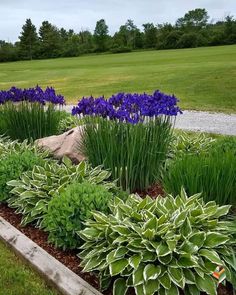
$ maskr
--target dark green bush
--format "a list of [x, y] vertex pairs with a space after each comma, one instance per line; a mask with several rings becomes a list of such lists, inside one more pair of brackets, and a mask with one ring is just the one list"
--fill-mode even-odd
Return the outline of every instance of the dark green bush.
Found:
[[58, 197], [52, 198], [49, 203], [47, 213], [44, 217], [43, 222], [43, 226], [49, 233], [48, 240], [57, 246], [65, 249], [69, 248], [72, 249], [77, 247], [80, 245], [81, 241], [77, 234], [78, 231], [84, 228], [83, 223], [91, 217], [92, 215], [91, 211], [96, 210], [106, 213], [108, 213], [108, 202], [113, 198], [113, 194], [106, 189], [103, 185], [98, 185], [87, 182], [81, 183], [74, 183], [68, 186], [65, 191], [61, 193]]
[[110, 52], [115, 53], [122, 53], [131, 52], [132, 51], [130, 47], [125, 46], [121, 46], [119, 47], [115, 47], [111, 49], [110, 48]]
[[0, 159], [1, 163], [0, 168], [0, 202], [4, 201], [10, 197], [9, 193], [11, 189], [8, 185], [7, 187], [7, 182], [13, 179], [17, 179], [21, 176], [23, 172], [30, 170], [35, 166], [33, 165], [38, 165], [43, 164], [44, 161], [41, 156], [34, 152], [35, 151], [28, 150], [24, 150], [26, 151], [18, 152], [13, 152], [5, 155], [5, 157]]

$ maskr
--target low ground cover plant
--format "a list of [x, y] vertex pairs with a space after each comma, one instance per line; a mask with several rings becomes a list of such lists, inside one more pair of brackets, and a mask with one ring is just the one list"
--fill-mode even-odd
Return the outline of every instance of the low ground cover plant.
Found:
[[56, 245], [56, 247], [60, 247], [64, 249], [72, 249], [76, 248], [81, 244], [81, 240], [77, 234], [78, 231], [84, 228], [84, 222], [88, 220], [92, 215], [91, 211], [97, 210], [104, 213], [109, 213], [108, 203], [113, 199], [113, 194], [107, 190], [107, 188], [103, 185], [99, 185], [91, 183], [85, 181], [81, 183], [76, 182], [67, 186], [66, 190], [60, 194], [60, 196], [56, 198], [52, 198], [49, 203], [46, 215], [44, 216], [42, 224], [45, 231], [49, 232], [48, 238], [50, 242]]
[[64, 157], [61, 164], [52, 160], [41, 165], [35, 165], [33, 169], [22, 174], [20, 179], [11, 180], [7, 184], [11, 194], [11, 196], [8, 200], [9, 207], [15, 208], [17, 213], [23, 214], [22, 223], [23, 226], [29, 223], [34, 222], [38, 226], [40, 226], [43, 216], [47, 211], [48, 203], [52, 198], [60, 195], [66, 188], [70, 184], [74, 182], [80, 183], [85, 180], [91, 183], [98, 184], [103, 184], [107, 189], [116, 191], [118, 189], [114, 182], [107, 181], [110, 176], [110, 171], [103, 170], [101, 166], [93, 168], [85, 162], [82, 162], [78, 165], [73, 165], [72, 161], [65, 157]]
[[226, 139], [220, 139], [213, 142], [207, 152], [205, 150], [193, 153], [189, 152], [184, 152], [178, 153], [174, 159], [168, 162], [162, 181], [165, 191], [169, 193], [177, 194], [181, 187], [184, 186], [188, 194], [193, 194], [201, 191], [205, 201], [209, 201], [213, 200], [222, 205], [227, 204], [235, 205], [236, 203], [235, 195], [236, 187], [236, 158], [235, 154], [236, 148], [235, 139]]
[[80, 237], [85, 241], [82, 247], [82, 251], [79, 255], [82, 260], [84, 271], [95, 271], [99, 272], [102, 291], [107, 288], [114, 279], [113, 294], [120, 294], [125, 295], [128, 288], [133, 287], [137, 295], [150, 294], [181, 294], [179, 290], [184, 290], [185, 294], [200, 294], [201, 291], [211, 295], [217, 294], [217, 280], [211, 275], [219, 265], [225, 268], [227, 281], [232, 282], [236, 272], [232, 253], [236, 242], [231, 233], [231, 223], [221, 219], [228, 214], [230, 206], [224, 206], [220, 207], [214, 202], [205, 203], [199, 194], [188, 197], [183, 189], [180, 195], [173, 197], [169, 195], [165, 198], [158, 198], [154, 200], [148, 197], [142, 199], [136, 195], [130, 195], [126, 202], [117, 198], [110, 204], [111, 214], [107, 215], [99, 212], [93, 212], [93, 219], [86, 221], [86, 228], [79, 233]]
[[107, 100], [103, 97], [95, 99], [93, 97], [87, 98], [83, 98], [72, 111], [72, 114], [78, 116], [84, 120], [86, 124], [83, 130], [82, 141], [80, 148], [93, 166], [102, 165], [106, 168], [111, 170], [113, 179], [118, 179], [118, 183], [125, 190], [131, 191], [144, 189], [157, 180], [169, 151], [172, 133], [171, 118], [182, 112], [177, 105], [177, 97], [164, 94], [159, 91], [155, 91], [152, 95], [145, 94], [130, 94], [120, 93], [111, 97]]
[[57, 127], [61, 117], [61, 112], [56, 110], [56, 106], [62, 106], [65, 102], [64, 97], [56, 94], [54, 89], [49, 87], [44, 90], [38, 86], [34, 88], [24, 89], [13, 87], [6, 91], [0, 91], [0, 133], [8, 135], [13, 139], [17, 139], [21, 140], [28, 139], [35, 139], [55, 134], [57, 131]]

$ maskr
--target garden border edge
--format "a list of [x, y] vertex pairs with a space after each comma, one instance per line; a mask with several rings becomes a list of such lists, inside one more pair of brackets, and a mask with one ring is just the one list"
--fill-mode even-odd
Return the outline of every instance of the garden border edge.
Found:
[[0, 215], [0, 240], [10, 247], [16, 254], [22, 258], [35, 270], [51, 285], [64, 295], [102, 295], [102, 294], [80, 277], [73, 272], [30, 239], [3, 218]]

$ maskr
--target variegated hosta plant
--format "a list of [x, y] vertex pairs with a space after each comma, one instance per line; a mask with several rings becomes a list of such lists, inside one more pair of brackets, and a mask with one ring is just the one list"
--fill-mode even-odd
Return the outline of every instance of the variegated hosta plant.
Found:
[[154, 200], [149, 197], [142, 199], [137, 195], [130, 195], [126, 202], [116, 198], [110, 206], [112, 214], [106, 216], [102, 213], [94, 212], [93, 216], [94, 220], [87, 221], [85, 229], [78, 234], [85, 242], [82, 247], [82, 252], [78, 255], [82, 260], [81, 264], [85, 272], [98, 271], [100, 275], [102, 289], [106, 289], [114, 279], [113, 294], [120, 294], [125, 295], [128, 287], [134, 287], [136, 295], [146, 295], [159, 294], [172, 295], [179, 294], [181, 288], [188, 295], [198, 295], [202, 291], [212, 295], [216, 295], [217, 282], [212, 275], [217, 266], [223, 266], [226, 270], [227, 280], [231, 281], [234, 270], [231, 261], [232, 248], [235, 244], [229, 229], [230, 222], [219, 219], [228, 213], [229, 206], [220, 207], [213, 202], [205, 204], [198, 194], [188, 197], [183, 189], [181, 194], [175, 198], [170, 195], [165, 198], [158, 198]]
[[69, 158], [64, 157], [62, 163], [60, 164], [55, 161], [45, 162], [45, 166], [35, 166], [32, 171], [25, 172], [21, 177], [20, 180], [13, 180], [8, 182], [7, 185], [14, 188], [10, 192], [12, 196], [8, 200], [9, 207], [15, 208], [17, 213], [23, 214], [22, 223], [23, 226], [31, 222], [36, 222], [37, 227], [41, 225], [42, 218], [46, 211], [48, 204], [52, 197], [57, 196], [65, 190], [66, 186], [74, 182], [82, 182], [86, 180], [91, 183], [99, 184], [103, 183], [106, 188], [110, 189], [115, 188], [115, 183], [106, 181], [110, 176], [110, 171], [102, 170], [101, 166], [93, 168], [85, 162], [82, 162], [78, 165], [73, 165]]

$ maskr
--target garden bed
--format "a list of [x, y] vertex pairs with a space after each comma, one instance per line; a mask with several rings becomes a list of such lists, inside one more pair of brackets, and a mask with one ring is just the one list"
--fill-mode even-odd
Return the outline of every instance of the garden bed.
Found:
[[[83, 273], [80, 264], [80, 260], [77, 255], [79, 251], [73, 250], [68, 250], [64, 251], [56, 248], [48, 243], [47, 239], [49, 235], [42, 230], [41, 230], [30, 225], [23, 227], [20, 224], [22, 218], [21, 214], [16, 214], [13, 209], [4, 204], [0, 204], [0, 216], [6, 220], [12, 225], [28, 237], [47, 252], [71, 270], [76, 274], [81, 277], [99, 291], [99, 283], [97, 277], [92, 273]], [[218, 295], [235, 295], [231, 287], [231, 286], [226, 287], [221, 284], [218, 288]], [[150, 188], [147, 192], [152, 192], [151, 196], [154, 196], [156, 191], [161, 192], [161, 186], [157, 185]], [[102, 293], [105, 295], [112, 295], [112, 290], [110, 289]], [[127, 295], [133, 295], [134, 293], [131, 289]], [[142, 195], [146, 195], [143, 192]]]

